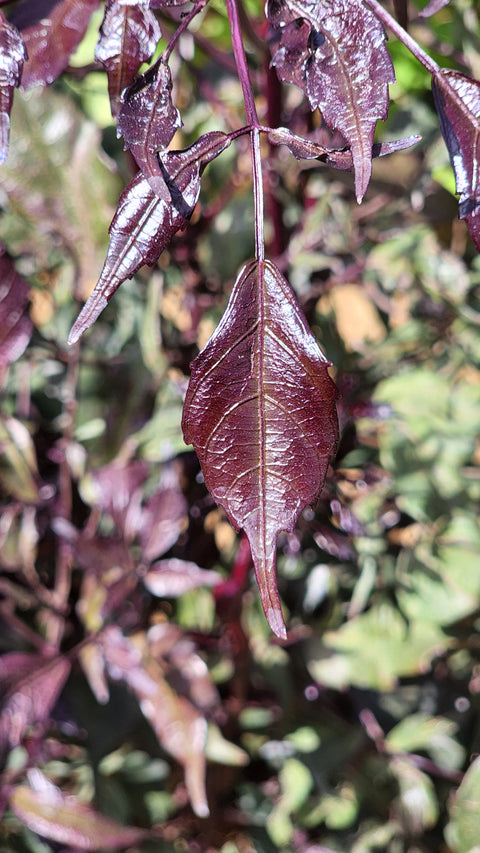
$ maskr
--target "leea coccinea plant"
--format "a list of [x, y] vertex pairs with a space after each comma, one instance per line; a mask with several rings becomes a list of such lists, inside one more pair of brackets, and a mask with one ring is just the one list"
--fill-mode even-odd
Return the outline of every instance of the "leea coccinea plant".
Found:
[[[282, 145], [297, 159], [317, 160], [334, 169], [353, 171], [355, 196], [360, 204], [370, 183], [372, 159], [415, 144], [417, 136], [390, 142], [374, 141], [377, 122], [387, 118], [390, 85], [396, 81], [385, 34], [389, 31], [409, 49], [430, 74], [435, 104], [455, 174], [461, 214], [476, 245], [480, 249], [479, 166], [480, 83], [459, 71], [441, 69], [377, 0], [267, 0], [263, 17], [252, 18], [232, 0], [224, 0], [230, 25], [234, 67], [241, 85], [246, 117], [244, 126], [206, 132], [179, 151], [171, 143], [182, 122], [171, 74], [182, 63], [178, 47], [190, 27], [199, 34], [207, 0], [186, 4], [181, 0], [106, 0], [96, 48], [96, 61], [106, 70], [111, 106], [119, 134], [139, 169], [120, 197], [110, 228], [110, 243], [101, 276], [70, 333], [72, 345], [92, 325], [119, 287], [144, 265], [154, 265], [177, 232], [185, 230], [198, 202], [203, 171], [231, 145], [247, 136], [250, 144], [255, 255], [240, 269], [223, 317], [207, 344], [193, 361], [182, 421], [185, 441], [196, 449], [207, 488], [237, 530], [243, 529], [249, 541], [264, 611], [273, 632], [282, 639], [287, 635], [276, 581], [275, 556], [278, 533], [292, 531], [301, 512], [317, 500], [338, 441], [335, 386], [329, 374], [329, 361], [310, 330], [292, 288], [284, 276], [279, 258], [267, 256], [264, 228], [264, 182], [265, 152]], [[0, 11], [0, 142], [2, 159], [7, 156], [13, 89], [51, 83], [63, 72], [99, 4], [96, 0], [61, 0], [57, 3], [24, 1]], [[247, 61], [244, 32], [260, 53], [262, 44], [269, 53], [269, 63], [281, 83], [300, 88], [313, 113], [321, 115], [322, 131], [300, 136], [283, 126], [270, 125], [268, 95], [258, 107], [254, 61]], [[168, 21], [166, 46], [159, 54], [157, 47], [162, 37], [162, 19]], [[434, 12], [446, 3], [431, 2], [423, 13]], [[406, 3], [395, 3], [398, 19], [405, 15]], [[138, 71], [144, 62], [152, 62], [143, 74]]]

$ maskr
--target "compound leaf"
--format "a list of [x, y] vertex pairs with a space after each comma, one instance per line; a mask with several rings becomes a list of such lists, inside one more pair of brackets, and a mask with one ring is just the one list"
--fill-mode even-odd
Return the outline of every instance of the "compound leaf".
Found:
[[121, 195], [117, 210], [110, 226], [110, 243], [101, 276], [72, 329], [69, 338], [70, 343], [76, 342], [83, 332], [92, 325], [122, 283], [133, 276], [142, 265], [155, 263], [166, 246], [177, 231], [185, 227], [197, 201], [200, 189], [200, 178], [204, 167], [231, 143], [230, 136], [221, 132], [211, 132], [202, 136], [190, 147], [181, 151], [168, 151], [160, 154], [160, 166], [170, 193], [168, 202], [156, 194], [142, 172], [135, 177]]
[[388, 84], [395, 82], [392, 63], [386, 45], [383, 27], [374, 14], [359, 0], [310, 0], [304, 3], [297, 0], [268, 0], [267, 15], [273, 28], [281, 30], [279, 43], [274, 51], [272, 62], [282, 80], [294, 83], [305, 92], [313, 109], [319, 108], [327, 125], [341, 133], [351, 148], [355, 173], [355, 189], [358, 202], [364, 197], [371, 175], [371, 156], [374, 132], [377, 120], [386, 118], [389, 104]]
[[102, 63], [107, 71], [109, 92], [112, 114], [115, 118], [120, 108], [122, 91], [131, 84], [141, 64], [150, 60], [161, 36], [160, 27], [157, 20], [144, 4], [129, 6], [122, 5], [116, 0], [107, 0], [99, 38], [95, 51], [95, 58]]
[[456, 181], [456, 190], [459, 195], [459, 216], [466, 221], [471, 237], [480, 252], [480, 113], [480, 82], [458, 71], [442, 69], [432, 76], [432, 87], [436, 108], [440, 118], [442, 132], [448, 149]]
[[279, 531], [291, 531], [302, 509], [316, 501], [324, 480], [329, 460], [337, 442], [337, 424], [335, 408], [336, 389], [328, 373], [329, 363], [319, 348], [287, 282], [272, 262], [252, 261], [244, 267], [237, 279], [224, 317], [204, 349], [193, 362], [190, 384], [186, 396], [182, 425], [186, 442], [193, 444], [201, 462], [207, 488], [223, 507], [236, 529], [243, 528], [249, 539], [264, 610], [272, 630], [280, 637], [285, 637], [285, 629], [276, 582], [275, 565], [275, 547]]

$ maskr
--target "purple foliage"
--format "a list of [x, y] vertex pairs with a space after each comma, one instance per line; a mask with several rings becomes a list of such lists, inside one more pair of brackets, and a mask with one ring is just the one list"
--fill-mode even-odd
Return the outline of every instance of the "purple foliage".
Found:
[[8, 23], [3, 13], [0, 11], [0, 164], [4, 162], [8, 153], [10, 129], [10, 114], [13, 98], [14, 89], [19, 86], [22, 75], [24, 63], [27, 57], [25, 45], [16, 27]]
[[0, 376], [6, 366], [20, 357], [28, 343], [32, 332], [33, 326], [28, 313], [29, 299], [29, 287], [17, 272], [10, 257], [4, 247], [0, 245]]

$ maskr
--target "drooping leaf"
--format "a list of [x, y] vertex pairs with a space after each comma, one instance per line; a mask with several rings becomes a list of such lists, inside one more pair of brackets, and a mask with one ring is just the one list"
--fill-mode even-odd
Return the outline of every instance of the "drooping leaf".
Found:
[[143, 583], [152, 594], [159, 597], [176, 597], [182, 595], [186, 592], [201, 586], [213, 586], [221, 580], [221, 576], [217, 572], [200, 568], [195, 562], [171, 558], [156, 562], [149, 569], [143, 578]]
[[150, 834], [144, 829], [122, 825], [102, 815], [90, 807], [80, 802], [74, 796], [64, 796], [59, 789], [50, 786], [38, 791], [26, 784], [15, 787], [10, 796], [10, 805], [13, 812], [27, 827], [42, 836], [63, 845], [84, 851], [100, 851], [108, 849], [120, 849], [138, 844]]
[[45, 723], [65, 683], [70, 671], [70, 662], [62, 655], [49, 660], [37, 654], [11, 652], [0, 658], [0, 682], [6, 692], [2, 702], [0, 714], [0, 753], [7, 746], [13, 747], [19, 745], [27, 729], [33, 725]]
[[15, 8], [10, 21], [20, 32], [25, 44], [28, 56], [24, 66], [21, 87], [27, 89], [37, 84], [46, 85], [54, 81], [67, 66], [71, 55], [77, 47], [85, 34], [92, 14], [99, 5], [99, 0], [84, 0], [80, 3], [76, 0], [35, 0], [34, 4], [29, 0], [24, 0]]
[[99, 38], [95, 51], [95, 56], [106, 68], [108, 76], [108, 85], [112, 114], [115, 118], [121, 106], [121, 94], [132, 82], [141, 64], [151, 59], [161, 35], [160, 27], [156, 18], [148, 9], [148, 4], [143, 2], [132, 5], [122, 5], [116, 0], [107, 0]]
[[287, 282], [272, 263], [251, 261], [239, 274], [224, 317], [204, 349], [193, 362], [190, 384], [186, 396], [182, 425], [186, 442], [193, 444], [201, 463], [207, 487], [218, 503], [222, 505], [236, 529], [243, 528], [249, 539], [264, 610], [272, 630], [280, 637], [286, 636], [276, 581], [275, 566], [275, 547], [279, 531], [291, 531], [302, 509], [315, 502], [322, 487], [329, 461], [337, 442], [337, 425], [335, 407], [336, 390], [328, 372], [329, 363], [319, 348]]
[[110, 227], [110, 242], [106, 260], [99, 280], [70, 333], [69, 342], [74, 343], [95, 321], [122, 282], [133, 276], [142, 265], [154, 263], [177, 231], [185, 227], [197, 201], [200, 189], [200, 178], [204, 167], [231, 143], [229, 135], [219, 132], [211, 132], [202, 136], [190, 147], [181, 151], [167, 151], [160, 155], [161, 169], [170, 192], [170, 198], [168, 202], [156, 195], [146, 178], [140, 172], [132, 181], [121, 195], [116, 213]]
[[442, 132], [448, 149], [456, 181], [456, 190], [459, 195], [459, 216], [466, 221], [471, 236], [476, 246], [480, 250], [480, 82], [460, 72], [446, 69], [440, 69], [432, 77], [432, 89], [436, 108], [440, 118]]
[[111, 678], [123, 681], [132, 691], [138, 699], [142, 711], [149, 722], [164, 749], [172, 755], [184, 768], [186, 784], [193, 810], [201, 817], [206, 817], [209, 813], [205, 789], [205, 755], [204, 750], [207, 731], [206, 720], [188, 699], [177, 694], [165, 680], [161, 667], [141, 648], [136, 647], [131, 640], [124, 637], [119, 629], [112, 626], [102, 633], [102, 642], [106, 666]]
[[10, 130], [10, 114], [13, 98], [14, 89], [19, 86], [22, 75], [23, 66], [27, 56], [24, 43], [17, 29], [7, 22], [3, 12], [0, 12], [0, 163], [4, 162], [8, 153]]
[[305, 92], [313, 109], [319, 108], [327, 125], [332, 129], [340, 131], [351, 148], [355, 173], [355, 189], [358, 202], [363, 198], [370, 180], [373, 137], [377, 120], [386, 118], [389, 104], [388, 84], [395, 82], [392, 63], [386, 45], [383, 27], [375, 15], [359, 0], [310, 0], [304, 3], [297, 0], [268, 0], [267, 15], [273, 29], [280, 29], [279, 44], [275, 44], [272, 62], [282, 80], [294, 83]]
[[13, 362], [20, 357], [28, 343], [32, 332], [33, 326], [28, 313], [29, 301], [29, 287], [17, 272], [10, 257], [4, 248], [0, 243], [0, 380], [5, 366]]
[[179, 488], [169, 487], [161, 489], [150, 497], [145, 503], [142, 509], [139, 533], [139, 539], [142, 546], [143, 561], [148, 562], [167, 552], [176, 542], [180, 534], [187, 527], [188, 508], [186, 500]]
[[171, 97], [172, 81], [169, 67], [159, 60], [125, 92], [122, 99], [123, 103], [119, 113], [117, 125], [118, 134], [123, 136], [126, 148], [130, 149], [138, 165], [155, 193], [168, 202], [170, 201], [170, 193], [160, 169], [157, 152], [167, 147], [177, 128], [182, 126], [180, 114], [173, 104]]
[[[286, 128], [280, 127], [268, 132], [268, 139], [274, 145], [285, 144], [297, 159], [316, 159], [340, 170], [351, 170], [353, 166], [353, 160], [351, 148], [335, 149], [329, 148], [313, 140], [297, 136]], [[421, 137], [413, 135], [399, 140], [373, 144], [371, 154], [372, 158], [383, 156], [408, 148], [417, 143]]]

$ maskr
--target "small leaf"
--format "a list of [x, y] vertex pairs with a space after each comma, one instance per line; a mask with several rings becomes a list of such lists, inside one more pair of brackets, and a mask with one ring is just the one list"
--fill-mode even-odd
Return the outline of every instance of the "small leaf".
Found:
[[28, 312], [29, 304], [29, 287], [17, 272], [10, 257], [0, 243], [0, 379], [5, 366], [13, 362], [20, 357], [29, 341], [33, 328]]
[[432, 89], [436, 108], [440, 118], [442, 132], [448, 149], [456, 181], [456, 190], [459, 195], [459, 217], [465, 219], [471, 236], [478, 250], [480, 251], [480, 171], [479, 163], [480, 155], [480, 82], [460, 72], [452, 70], [441, 69], [432, 76]]
[[141, 172], [132, 181], [121, 195], [116, 213], [110, 227], [110, 242], [106, 260], [99, 280], [70, 333], [69, 342], [74, 344], [84, 331], [90, 327], [106, 306], [119, 286], [127, 279], [132, 277], [143, 264], [154, 264], [176, 232], [185, 227], [197, 201], [200, 189], [200, 177], [204, 167], [231, 143], [230, 136], [220, 132], [211, 132], [202, 136], [190, 147], [181, 151], [168, 151], [160, 155], [161, 168], [170, 192], [169, 203], [157, 195]]
[[286, 636], [275, 576], [275, 547], [278, 534], [283, 530], [291, 532], [302, 509], [316, 501], [325, 477], [329, 458], [333, 454], [337, 439], [335, 404], [336, 389], [328, 374], [328, 361], [318, 347], [288, 284], [273, 263], [252, 261], [245, 266], [238, 277], [223, 319], [204, 349], [193, 362], [190, 384], [187, 392], [182, 423], [185, 441], [193, 444], [201, 462], [207, 488], [223, 507], [236, 529], [244, 528], [250, 543], [264, 610], [272, 630], [280, 637]]
[[165, 553], [174, 545], [180, 534], [186, 527], [188, 523], [188, 506], [185, 498], [179, 488], [169, 487], [161, 489], [149, 498], [142, 509], [139, 537], [143, 552], [143, 560], [148, 562]]
[[108, 76], [108, 84], [112, 115], [116, 117], [121, 105], [121, 95], [125, 88], [131, 84], [141, 64], [150, 60], [161, 37], [160, 27], [156, 18], [143, 3], [131, 5], [122, 5], [116, 0], [107, 0], [104, 16], [100, 29], [99, 39], [95, 51], [95, 56], [106, 68]]
[[174, 558], [155, 562], [143, 578], [143, 583], [152, 594], [159, 597], [177, 597], [190, 590], [203, 586], [215, 586], [222, 578], [217, 572], [201, 568], [195, 563]]
[[476, 757], [472, 762], [464, 777], [449, 806], [450, 820], [445, 829], [445, 836], [449, 847], [457, 853], [478, 853], [480, 846], [480, 757]]
[[0, 681], [7, 692], [2, 704], [0, 715], [0, 752], [7, 746], [14, 747], [20, 744], [26, 731], [29, 727], [39, 723], [45, 723], [62, 689], [70, 671], [70, 663], [63, 655], [49, 660], [37, 654], [11, 652], [0, 658]]
[[29, 0], [23, 0], [15, 9], [9, 21], [19, 29], [25, 44], [29, 60], [25, 62], [22, 79], [22, 88], [27, 89], [37, 84], [46, 85], [54, 81], [67, 66], [71, 55], [77, 47], [85, 34], [92, 14], [99, 5], [99, 0], [84, 0], [80, 3], [76, 0], [35, 0], [35, 4]]
[[395, 82], [392, 63], [386, 46], [383, 28], [377, 17], [359, 0], [327, 0], [304, 2], [297, 0], [268, 0], [267, 16], [274, 29], [281, 29], [280, 40], [271, 60], [282, 80], [294, 83], [302, 89], [309, 99], [312, 109], [319, 108], [326, 123], [333, 130], [338, 130], [350, 145], [355, 171], [355, 190], [359, 203], [365, 194], [371, 174], [371, 154], [376, 121], [387, 117], [389, 103], [388, 84]]
[[[340, 170], [351, 170], [353, 166], [353, 158], [350, 148], [336, 149], [328, 148], [313, 140], [300, 137], [292, 133], [286, 128], [280, 127], [268, 132], [268, 139], [274, 145], [285, 144], [297, 159], [316, 159]], [[381, 143], [374, 143], [372, 147], [372, 158], [382, 156], [408, 148], [417, 143], [422, 137], [413, 135], [402, 139]]]
[[123, 95], [123, 103], [118, 117], [117, 132], [124, 137], [125, 147], [130, 149], [139, 167], [157, 195], [170, 203], [170, 193], [161, 172], [158, 157], [158, 151], [167, 147], [175, 132], [182, 124], [179, 112], [173, 105], [171, 97], [172, 81], [169, 67], [164, 63], [159, 61], [137, 80]]
[[148, 831], [135, 827], [123, 826], [97, 812], [92, 808], [81, 803], [74, 796], [63, 796], [58, 789], [37, 791], [28, 785], [20, 785], [14, 788], [10, 796], [10, 805], [13, 812], [27, 827], [38, 834], [55, 842], [84, 851], [100, 851], [108, 849], [119, 849], [138, 844], [148, 836]]
[[0, 163], [4, 162], [8, 153], [10, 130], [10, 114], [13, 98], [13, 90], [19, 86], [25, 61], [27, 57], [24, 43], [17, 29], [7, 22], [3, 12], [0, 12]]

